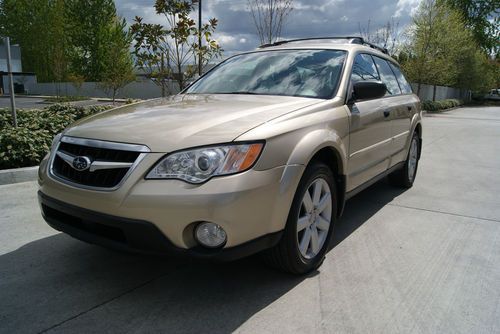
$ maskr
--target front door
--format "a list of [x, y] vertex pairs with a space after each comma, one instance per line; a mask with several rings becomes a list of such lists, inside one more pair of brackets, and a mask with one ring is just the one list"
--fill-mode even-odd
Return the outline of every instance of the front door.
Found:
[[[388, 168], [391, 144], [391, 112], [390, 107], [386, 98], [363, 101], [359, 101], [349, 105], [350, 115], [350, 138], [347, 191], [350, 191], [380, 174], [384, 172]], [[351, 84], [360, 81], [380, 81], [379, 75], [377, 69], [371, 56], [367, 54], [358, 54], [355, 59], [351, 76]]]

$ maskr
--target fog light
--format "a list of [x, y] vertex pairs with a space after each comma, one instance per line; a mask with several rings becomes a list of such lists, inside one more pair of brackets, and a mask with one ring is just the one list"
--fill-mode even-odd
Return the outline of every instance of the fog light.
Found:
[[203, 222], [198, 225], [195, 230], [195, 237], [198, 242], [202, 245], [206, 247], [212, 248], [216, 248], [222, 246], [226, 241], [227, 237], [226, 233], [222, 227], [217, 224], [209, 222]]

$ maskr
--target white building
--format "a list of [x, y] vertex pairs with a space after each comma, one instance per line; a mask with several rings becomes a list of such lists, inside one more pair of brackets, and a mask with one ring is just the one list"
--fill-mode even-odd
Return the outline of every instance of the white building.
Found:
[[[11, 65], [13, 74], [14, 84], [14, 89], [16, 93], [25, 93], [26, 91], [25, 87], [29, 84], [36, 82], [36, 77], [34, 73], [23, 72], [21, 58], [21, 50], [19, 45], [11, 45]], [[2, 43], [0, 43], [0, 94], [9, 94], [9, 83], [7, 61], [7, 51], [5, 45]]]

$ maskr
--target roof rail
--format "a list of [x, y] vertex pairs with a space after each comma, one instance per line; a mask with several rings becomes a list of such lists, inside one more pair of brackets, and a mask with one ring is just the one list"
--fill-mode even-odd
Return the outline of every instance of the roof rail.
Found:
[[383, 53], [388, 54], [388, 50], [386, 48], [378, 46], [365, 40], [363, 37], [357, 36], [335, 36], [333, 37], [316, 37], [296, 39], [287, 40], [283, 40], [272, 43], [264, 44], [258, 47], [260, 49], [275, 46], [277, 46], [288, 43], [295, 42], [311, 40], [347, 40], [349, 44], [354, 44], [365, 45], [377, 50]]

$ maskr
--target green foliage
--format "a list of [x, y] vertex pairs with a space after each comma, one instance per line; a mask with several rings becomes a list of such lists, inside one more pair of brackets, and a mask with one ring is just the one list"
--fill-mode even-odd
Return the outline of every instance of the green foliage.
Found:
[[18, 127], [14, 129], [11, 125], [11, 117], [10, 110], [6, 109], [0, 109], [0, 169], [24, 167], [37, 165], [46, 154], [48, 153], [52, 139], [56, 134], [61, 132], [70, 124], [82, 118], [101, 112], [110, 108], [109, 106], [94, 106], [86, 108], [68, 105], [54, 105], [42, 110], [18, 110]]
[[433, 101], [428, 100], [423, 102], [422, 103], [422, 109], [427, 111], [428, 112], [432, 113], [433, 112], [437, 112], [452, 108], [454, 108], [460, 106], [464, 104], [463, 101], [456, 99], [445, 99], [447, 100]]
[[87, 100], [90, 98], [83, 96], [61, 96], [59, 97], [49, 97], [45, 98], [45, 101], [48, 102], [60, 103], [78, 101], [82, 101]]
[[71, 73], [82, 75], [89, 81], [101, 81], [104, 77], [104, 73], [107, 62], [108, 49], [113, 37], [111, 31], [116, 28], [117, 17], [115, 5], [113, 0], [66, 0], [66, 13], [67, 31], [69, 42], [72, 47], [70, 56], [71, 60]]
[[0, 35], [11, 37], [13, 43], [21, 44], [22, 52], [22, 61], [24, 71], [36, 73], [39, 82], [59, 80], [65, 76], [67, 64], [67, 50], [65, 42], [64, 0], [2, 0], [0, 3]]
[[82, 86], [85, 81], [85, 77], [82, 75], [72, 73], [68, 75], [68, 81], [71, 82], [72, 86], [76, 89], [78, 95], [80, 91]]
[[487, 53], [498, 54], [500, 50], [500, 1], [496, 0], [442, 0], [452, 8], [460, 12], [466, 21], [466, 25], [470, 28], [478, 45]]
[[113, 27], [109, 29], [107, 38], [110, 42], [107, 46], [106, 54], [104, 64], [103, 79], [100, 85], [105, 90], [111, 93], [113, 101], [114, 102], [118, 91], [129, 83], [135, 80], [133, 61], [129, 49], [131, 41], [131, 35], [125, 30], [126, 26], [126, 22], [123, 18], [122, 22], [116, 19]]
[[25, 128], [8, 128], [2, 130], [0, 137], [0, 143], [2, 148], [0, 151], [0, 169], [5, 169], [37, 165], [49, 150], [52, 137], [47, 130], [32, 130]]
[[126, 105], [136, 103], [141, 101], [141, 99], [135, 99], [129, 98], [125, 100], [125, 103]]
[[[200, 54], [202, 67], [206, 66], [212, 59], [221, 56], [223, 50], [212, 37], [218, 23], [214, 17], [201, 26], [201, 32], [197, 28], [196, 22], [189, 15], [194, 9], [194, 5], [198, 1], [162, 0], [156, 0], [155, 5], [156, 14], [165, 16], [166, 25], [144, 23], [142, 17], [136, 17], [131, 28], [134, 40], [134, 54], [136, 58], [136, 65], [147, 73], [149, 78], [162, 89], [163, 97], [168, 89], [167, 79], [175, 79], [181, 89], [185, 88], [186, 84], [196, 75]], [[200, 47], [198, 37], [201, 35], [203, 43]]]
[[89, 81], [101, 81], [104, 77], [104, 73], [109, 60], [110, 53], [108, 47], [112, 44], [118, 20], [122, 29], [126, 28], [117, 17], [114, 0], [0, 0], [0, 35], [10, 36], [13, 42], [21, 45], [22, 53], [23, 71], [35, 72], [39, 82], [60, 82], [69, 79], [76, 79], [77, 86], [82, 78]]
[[410, 81], [423, 84], [449, 86], [477, 91], [487, 90], [493, 86], [495, 80], [491, 74], [492, 68], [487, 56], [477, 45], [471, 30], [467, 28], [465, 20], [460, 12], [450, 8], [441, 1], [433, 0], [424, 0], [414, 18], [414, 25], [409, 45], [401, 54], [399, 59]]

